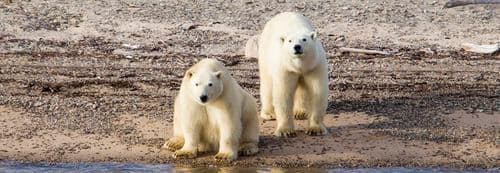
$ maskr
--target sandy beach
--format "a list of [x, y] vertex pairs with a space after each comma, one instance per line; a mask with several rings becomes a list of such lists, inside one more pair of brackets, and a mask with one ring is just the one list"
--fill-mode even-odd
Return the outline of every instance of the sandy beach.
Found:
[[[302, 167], [420, 167], [487, 168], [500, 167], [500, 55], [468, 53], [461, 49], [461, 43], [492, 44], [500, 42], [500, 5], [477, 5], [443, 9], [443, 1], [431, 1], [389, 0], [378, 2], [340, 0], [336, 1], [318, 0], [309, 2], [285, 1], [195, 1], [191, 2], [130, 0], [88, 1], [15, 1], [10, 4], [0, 1], [0, 161], [41, 162], [106, 162], [169, 163], [181, 166]], [[312, 20], [329, 55], [330, 83], [329, 105], [325, 122], [330, 132], [327, 136], [312, 137], [305, 134], [306, 121], [297, 121], [298, 137], [286, 139], [274, 137], [275, 121], [261, 121], [260, 151], [256, 156], [242, 157], [231, 163], [217, 163], [213, 158], [214, 153], [203, 154], [197, 159], [176, 160], [171, 157], [172, 153], [161, 149], [162, 144], [172, 135], [173, 102], [185, 70], [202, 58], [216, 58], [224, 62], [240, 85], [259, 99], [259, 79], [256, 58], [244, 58], [244, 47], [248, 38], [259, 33], [266, 21], [276, 14], [284, 11], [297, 11], [303, 13]], [[391, 55], [342, 54], [338, 50], [341, 46], [388, 51]]]

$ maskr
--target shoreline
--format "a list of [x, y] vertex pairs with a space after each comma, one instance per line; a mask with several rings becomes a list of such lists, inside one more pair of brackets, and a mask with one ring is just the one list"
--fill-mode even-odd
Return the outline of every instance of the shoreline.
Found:
[[[500, 53], [480, 54], [464, 52], [459, 45], [463, 43], [491, 44], [499, 42], [500, 8], [494, 5], [466, 6], [442, 10], [443, 2], [417, 2], [409, 0], [389, 0], [384, 3], [342, 0], [335, 1], [319, 0], [313, 3], [265, 1], [216, 2], [212, 1], [184, 2], [171, 0], [161, 1], [129, 0], [125, 2], [114, 0], [93, 2], [70, 0], [66, 1], [15, 1], [9, 4], [0, 4], [0, 29], [0, 161], [61, 162], [116, 162], [173, 163], [177, 165], [217, 166], [342, 167], [412, 166], [475, 167], [500, 167]], [[328, 54], [329, 76], [329, 102], [325, 122], [331, 134], [321, 137], [311, 137], [304, 134], [305, 121], [297, 121], [298, 138], [280, 139], [272, 136], [276, 121], [260, 122], [261, 138], [260, 151], [256, 156], [244, 157], [231, 164], [217, 164], [210, 154], [193, 160], [172, 160], [170, 152], [160, 151], [160, 147], [171, 136], [173, 103], [185, 70], [202, 58], [217, 58], [227, 66], [238, 83], [255, 98], [259, 98], [259, 82], [257, 59], [243, 57], [246, 40], [260, 31], [267, 19], [282, 11], [299, 11], [311, 19]], [[391, 55], [341, 54], [340, 47], [348, 47], [384, 51]]]

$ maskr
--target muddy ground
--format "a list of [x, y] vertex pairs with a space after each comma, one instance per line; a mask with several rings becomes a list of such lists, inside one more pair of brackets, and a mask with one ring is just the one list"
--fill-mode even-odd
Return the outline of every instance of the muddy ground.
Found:
[[[500, 5], [482, 5], [442, 9], [444, 2], [432, 1], [388, 0], [381, 2], [339, 0], [335, 1], [317, 0], [306, 3], [301, 1], [192, 1], [188, 2], [131, 0], [125, 1], [23, 1], [15, 0], [10, 5], [0, 1], [0, 161], [53, 162], [109, 162], [174, 163], [180, 166], [234, 165], [238, 166], [323, 167], [422, 166], [469, 167], [500, 167], [500, 57], [498, 53], [485, 55], [466, 53], [460, 49], [460, 44], [466, 42], [489, 44], [500, 42]], [[243, 57], [243, 47], [248, 38], [257, 33], [269, 18], [281, 11], [299, 11], [312, 19], [329, 54], [330, 80], [329, 108], [325, 121], [331, 134], [319, 138], [304, 135], [305, 121], [298, 121], [299, 137], [288, 139], [279, 139], [273, 136], [275, 121], [261, 122], [260, 153], [255, 157], [242, 157], [234, 163], [215, 163], [211, 153], [194, 160], [173, 160], [170, 152], [159, 149], [171, 134], [173, 105], [184, 70], [202, 58], [216, 58], [223, 61], [231, 70], [238, 83], [258, 98], [259, 82], [257, 72], [257, 60]], [[374, 55], [340, 54], [337, 49], [344, 46], [390, 51], [390, 56]]]

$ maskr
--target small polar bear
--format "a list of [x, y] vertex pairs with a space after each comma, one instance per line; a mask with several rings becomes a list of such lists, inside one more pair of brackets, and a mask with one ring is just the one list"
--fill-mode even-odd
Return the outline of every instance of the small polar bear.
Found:
[[292, 137], [296, 136], [292, 114], [297, 119], [308, 119], [309, 125], [306, 133], [309, 135], [326, 135], [328, 132], [323, 122], [323, 117], [325, 116], [328, 103], [328, 69], [326, 55], [317, 33], [313, 28], [310, 21], [306, 17], [301, 14], [293, 12], [285, 12], [277, 15], [267, 22], [263, 30], [258, 39], [258, 58], [260, 81], [260, 95], [262, 104], [261, 117], [265, 119], [277, 119], [277, 128], [274, 135], [281, 137]]
[[203, 59], [186, 71], [185, 75], [182, 81], [179, 93], [175, 100], [173, 128], [174, 137], [170, 138], [163, 146], [165, 148], [175, 152], [173, 157], [178, 158], [195, 158], [199, 152], [218, 151], [215, 157], [216, 160], [221, 161], [225, 160], [230, 161], [237, 159], [238, 155], [251, 155], [258, 152], [258, 139], [259, 132], [256, 100], [248, 93], [232, 78], [230, 73], [222, 63], [214, 59]]

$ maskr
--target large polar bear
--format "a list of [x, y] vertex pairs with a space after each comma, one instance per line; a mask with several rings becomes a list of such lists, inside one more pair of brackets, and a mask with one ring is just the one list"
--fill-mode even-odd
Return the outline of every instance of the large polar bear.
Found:
[[261, 81], [260, 86], [260, 90], [262, 106], [261, 117], [265, 119], [277, 119], [277, 128], [274, 135], [281, 137], [291, 137], [296, 136], [292, 114], [298, 119], [304, 119], [308, 117], [309, 122], [309, 126], [306, 132], [309, 135], [324, 135], [328, 133], [323, 121], [323, 117], [325, 116], [328, 102], [328, 69], [325, 51], [320, 41], [309, 20], [301, 14], [292, 12], [285, 12], [277, 15], [267, 22], [258, 40], [258, 60], [260, 77]]
[[216, 160], [235, 160], [238, 155], [251, 155], [258, 152], [259, 129], [258, 124], [257, 106], [254, 98], [240, 87], [222, 63], [213, 59], [204, 59], [192, 67], [186, 72], [181, 85], [179, 93], [175, 100], [173, 129], [174, 136], [165, 143], [163, 147], [175, 152], [173, 156], [176, 158], [192, 158], [196, 157], [198, 152], [216, 151], [218, 147], [218, 153], [215, 157]]

